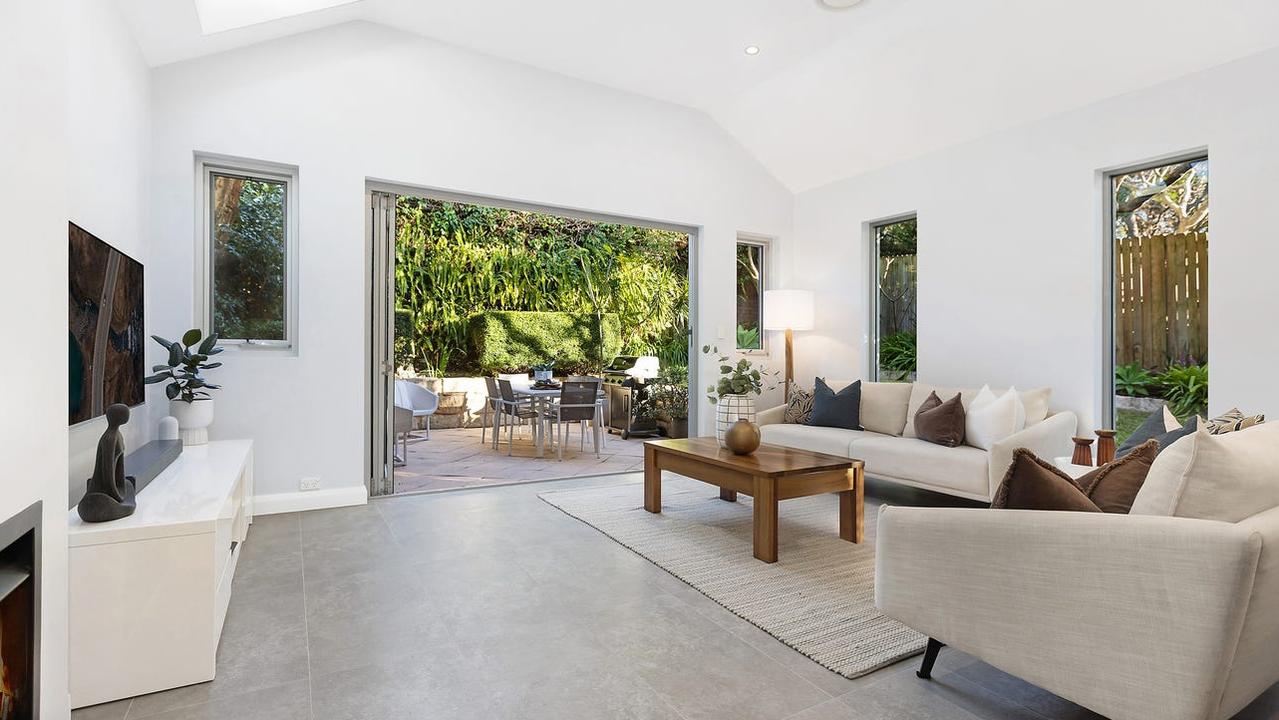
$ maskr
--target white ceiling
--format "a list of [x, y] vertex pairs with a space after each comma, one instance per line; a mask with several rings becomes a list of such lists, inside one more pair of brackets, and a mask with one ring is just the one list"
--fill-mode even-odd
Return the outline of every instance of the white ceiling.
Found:
[[[1279, 45], [1279, 2], [1267, 0], [868, 0], [849, 10], [831, 12], [814, 0], [374, 0], [202, 37], [192, 0], [118, 0], [149, 63], [161, 65], [356, 19], [373, 21], [469, 49], [703, 110], [730, 132], [787, 187], [799, 191], [1238, 58]], [[753, 58], [742, 52], [748, 43], [763, 50]]]

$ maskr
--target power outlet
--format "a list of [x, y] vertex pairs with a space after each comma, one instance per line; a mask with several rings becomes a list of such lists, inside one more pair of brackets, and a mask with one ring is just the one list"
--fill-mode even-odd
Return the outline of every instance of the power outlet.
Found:
[[312, 476], [310, 477], [304, 477], [300, 480], [299, 489], [302, 491], [318, 490], [321, 486], [321, 478], [317, 476]]

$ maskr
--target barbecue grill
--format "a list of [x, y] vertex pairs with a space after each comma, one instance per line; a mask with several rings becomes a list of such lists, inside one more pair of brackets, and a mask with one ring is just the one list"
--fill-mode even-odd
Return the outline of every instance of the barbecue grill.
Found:
[[626, 439], [633, 435], [652, 436], [659, 433], [654, 418], [636, 419], [636, 411], [648, 394], [646, 382], [657, 377], [660, 368], [657, 358], [652, 356], [617, 356], [603, 371], [603, 388], [606, 398], [607, 429]]

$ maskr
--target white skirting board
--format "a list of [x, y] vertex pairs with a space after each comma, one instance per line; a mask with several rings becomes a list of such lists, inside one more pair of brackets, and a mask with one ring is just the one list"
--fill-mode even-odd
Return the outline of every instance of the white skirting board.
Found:
[[365, 485], [307, 491], [255, 495], [253, 501], [253, 510], [255, 515], [265, 515], [362, 505], [368, 503], [368, 493]]

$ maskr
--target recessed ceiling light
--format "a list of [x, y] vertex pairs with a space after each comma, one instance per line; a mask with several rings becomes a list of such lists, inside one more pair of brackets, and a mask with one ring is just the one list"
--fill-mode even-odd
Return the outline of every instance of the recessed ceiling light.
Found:
[[760, 52], [760, 48], [755, 45], [747, 45], [744, 50], [745, 54], [749, 56], [757, 56]]
[[207, 35], [353, 3], [361, 0], [194, 0], [203, 34]]
[[864, 0], [818, 0], [821, 5], [827, 8], [837, 10], [850, 8], [861, 3]]

